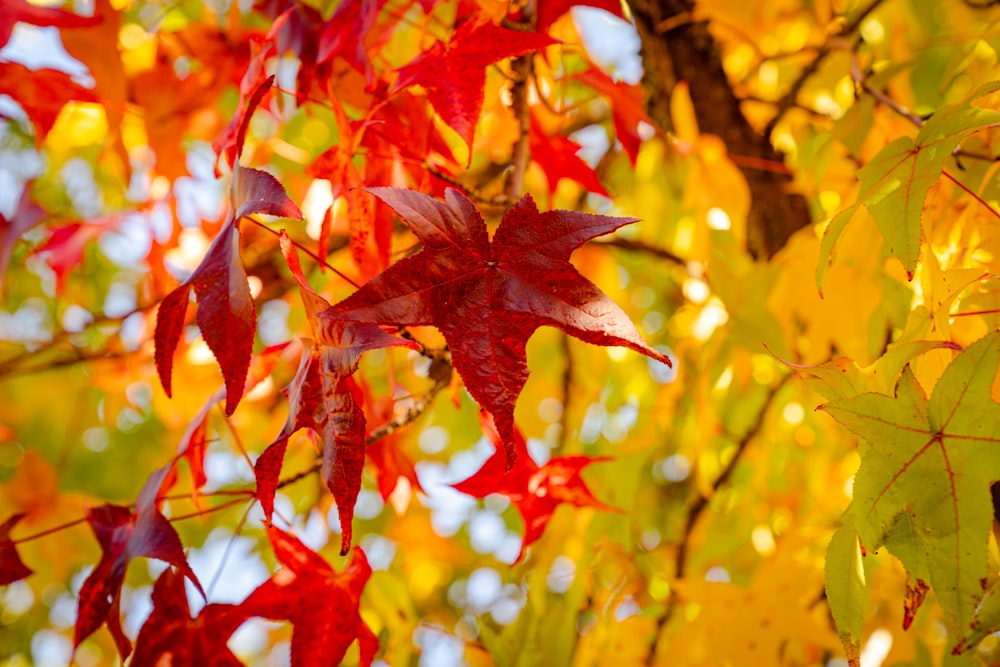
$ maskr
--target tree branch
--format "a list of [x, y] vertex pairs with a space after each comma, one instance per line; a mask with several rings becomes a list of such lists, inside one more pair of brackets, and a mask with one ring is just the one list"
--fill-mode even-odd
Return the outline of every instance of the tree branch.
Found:
[[[750, 444], [759, 434], [764, 424], [765, 418], [778, 393], [792, 376], [785, 375], [776, 384], [770, 387], [756, 419], [738, 440], [736, 451], [719, 475], [712, 483], [712, 492], [707, 495], [699, 495], [688, 509], [683, 535], [674, 560], [675, 578], [680, 579], [685, 576], [691, 538], [698, 523], [707, 508], [712, 497], [728, 483]], [[677, 599], [672, 593], [662, 615], [658, 618], [654, 640], [645, 664], [654, 665], [664, 628], [672, 616]]]
[[692, 20], [694, 0], [628, 0], [641, 41], [648, 112], [655, 123], [664, 128], [671, 128], [670, 95], [676, 83], [686, 80], [701, 131], [721, 137], [731, 154], [743, 156], [747, 160], [737, 164], [747, 182], [752, 198], [747, 220], [747, 248], [757, 258], [770, 257], [783, 247], [793, 233], [812, 223], [805, 198], [791, 191], [791, 175], [773, 170], [760, 170], [754, 165], [783, 163], [783, 159], [766, 137], [756, 132], [744, 115], [722, 65], [719, 49], [704, 20]]
[[840, 30], [829, 38], [826, 43], [819, 50], [813, 59], [801, 72], [778, 103], [778, 107], [774, 117], [770, 120], [764, 130], [764, 136], [770, 141], [776, 126], [787, 112], [796, 105], [798, 96], [804, 86], [831, 53], [836, 50], [837, 42], [857, 31], [861, 24], [884, 0], [873, 0], [847, 23], [843, 24]]

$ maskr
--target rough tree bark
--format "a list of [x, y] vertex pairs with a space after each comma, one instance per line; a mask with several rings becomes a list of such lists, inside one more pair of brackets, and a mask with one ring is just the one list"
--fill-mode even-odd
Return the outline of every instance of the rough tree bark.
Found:
[[747, 222], [747, 246], [754, 258], [769, 258], [782, 248], [793, 233], [811, 222], [806, 200], [800, 194], [793, 192], [791, 175], [775, 169], [760, 168], [764, 165], [783, 165], [783, 159], [767, 139], [750, 125], [742, 111], [723, 68], [719, 48], [709, 31], [707, 21], [694, 19], [692, 0], [628, 0], [641, 41], [648, 110], [652, 119], [663, 128], [671, 128], [669, 101], [674, 84], [679, 81], [687, 81], [701, 131], [719, 136], [725, 143], [730, 154], [744, 158], [737, 163], [748, 184], [751, 195], [751, 205]]

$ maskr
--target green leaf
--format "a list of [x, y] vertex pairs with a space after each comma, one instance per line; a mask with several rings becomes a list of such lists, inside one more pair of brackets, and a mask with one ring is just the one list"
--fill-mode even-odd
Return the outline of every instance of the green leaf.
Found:
[[989, 634], [1000, 630], [1000, 582], [995, 582], [986, 594], [977, 612], [977, 621], [972, 625], [968, 634], [960, 638], [955, 648], [955, 652], [959, 653], [976, 645]]
[[862, 624], [867, 598], [867, 586], [860, 547], [856, 531], [850, 521], [836, 531], [827, 549], [825, 574], [827, 599], [850, 665], [858, 665], [860, 660], [859, 650]]
[[887, 394], [893, 387], [906, 365], [915, 358], [935, 349], [956, 349], [955, 345], [949, 342], [930, 340], [916, 340], [892, 345], [885, 353], [869, 366], [862, 368], [849, 357], [838, 357], [818, 365], [802, 365], [792, 363], [779, 357], [780, 361], [795, 370], [796, 375], [810, 382], [816, 391], [828, 400], [849, 398], [861, 393], [872, 392]]
[[929, 580], [951, 629], [958, 637], [974, 624], [990, 570], [987, 558], [987, 543], [993, 520], [990, 486], [1000, 476], [1000, 406], [989, 399], [1000, 359], [1000, 332], [992, 332], [966, 349], [949, 364], [928, 401], [909, 366], [904, 369], [893, 397], [871, 392], [827, 403], [822, 409], [869, 444], [860, 449], [862, 461], [855, 480], [853, 505], [858, 533], [866, 549], [875, 549], [884, 544], [904, 564], [912, 578]]
[[942, 108], [926, 121], [915, 138], [900, 137], [885, 146], [858, 174], [861, 185], [857, 202], [834, 217], [830, 223], [822, 243], [820, 261], [817, 271], [817, 284], [821, 285], [836, 240], [860, 203], [865, 205], [887, 243], [891, 253], [899, 259], [910, 277], [916, 269], [920, 251], [922, 210], [928, 192], [941, 176], [945, 162], [964, 138], [976, 131], [1000, 123], [1000, 112], [988, 107], [982, 98], [992, 98], [1000, 89], [1000, 82], [993, 82], [981, 88], [965, 101]]

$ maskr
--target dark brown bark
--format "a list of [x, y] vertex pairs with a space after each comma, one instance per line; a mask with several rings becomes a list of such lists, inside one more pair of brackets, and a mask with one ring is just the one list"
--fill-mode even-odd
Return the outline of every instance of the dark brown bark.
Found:
[[701, 132], [717, 135], [724, 141], [730, 154], [742, 158], [736, 161], [748, 184], [751, 196], [751, 204], [747, 222], [747, 246], [752, 255], [759, 258], [770, 257], [783, 247], [793, 233], [811, 222], [805, 198], [793, 191], [791, 175], [779, 171], [784, 160], [767, 139], [750, 125], [743, 113], [723, 68], [718, 47], [708, 28], [707, 21], [692, 21], [693, 2], [689, 0], [628, 0], [641, 40], [648, 110], [652, 119], [663, 128], [671, 127], [669, 104], [670, 92], [678, 81], [687, 81]]

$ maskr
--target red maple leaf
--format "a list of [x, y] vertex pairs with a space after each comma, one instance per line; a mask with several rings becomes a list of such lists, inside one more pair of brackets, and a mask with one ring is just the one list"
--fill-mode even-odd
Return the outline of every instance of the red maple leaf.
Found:
[[243, 667], [243, 663], [237, 659], [227, 645], [227, 641], [232, 634], [248, 617], [234, 604], [210, 604], [204, 607], [195, 618], [191, 617], [183, 575], [172, 568], [167, 568], [157, 580], [152, 593], [152, 612], [139, 631], [129, 667], [159, 667], [163, 665], [197, 665], [207, 667]]
[[357, 70], [365, 75], [366, 87], [369, 91], [374, 89], [375, 80], [374, 71], [368, 53], [369, 36], [376, 35], [376, 41], [383, 42], [378, 36], [378, 32], [373, 30], [376, 21], [388, 0], [344, 0], [324, 26], [319, 39], [316, 62], [321, 63], [329, 62], [336, 56], [340, 56]]
[[75, 83], [67, 73], [55, 69], [43, 68], [32, 70], [19, 63], [9, 62], [0, 62], [0, 92], [11, 96], [24, 110], [35, 126], [36, 144], [40, 145], [55, 123], [59, 114], [65, 103], [71, 100], [93, 102], [97, 100], [93, 92]]
[[28, 576], [34, 572], [24, 564], [16, 550], [14, 542], [10, 540], [9, 534], [14, 527], [26, 514], [20, 513], [10, 517], [0, 525], [0, 586], [5, 586]]
[[26, 0], [0, 0], [0, 49], [8, 42], [16, 23], [21, 22], [44, 27], [50, 26], [63, 28], [92, 26], [101, 22], [101, 16], [86, 17], [74, 14], [58, 8], [41, 6], [31, 3]]
[[539, 212], [529, 194], [507, 212], [491, 242], [481, 213], [459, 190], [447, 189], [445, 203], [421, 193], [395, 188], [370, 188], [372, 192], [394, 209], [424, 244], [422, 252], [394, 264], [361, 287], [358, 291], [320, 316], [333, 321], [356, 321], [400, 325], [433, 325], [439, 328], [449, 345], [454, 364], [475, 400], [496, 417], [497, 426], [511, 465], [515, 457], [513, 419], [515, 403], [528, 377], [525, 347], [530, 336], [540, 325], [554, 326], [588, 343], [628, 347], [668, 365], [671, 359], [648, 346], [626, 314], [568, 262], [571, 252], [584, 242], [635, 221], [631, 218], [618, 218], [568, 211]]
[[579, 507], [591, 507], [605, 511], [622, 512], [617, 508], [607, 505], [595, 498], [581, 477], [581, 471], [592, 463], [611, 460], [611, 457], [592, 457], [579, 455], [555, 457], [540, 468], [528, 454], [525, 440], [519, 429], [514, 428], [514, 446], [517, 456], [515, 465], [505, 473], [506, 460], [494, 420], [489, 413], [480, 412], [480, 421], [484, 432], [495, 447], [495, 452], [474, 475], [463, 481], [451, 485], [458, 491], [477, 498], [483, 498], [494, 493], [507, 497], [520, 513], [525, 523], [525, 532], [520, 552], [515, 562], [522, 560], [528, 546], [539, 539], [559, 504], [567, 503]]
[[575, 181], [591, 192], [610, 197], [610, 195], [601, 183], [595, 171], [577, 154], [582, 146], [563, 135], [546, 131], [537, 118], [535, 113], [531, 113], [530, 136], [531, 157], [543, 170], [551, 192], [555, 191], [558, 181], [565, 178]]
[[392, 93], [413, 85], [421, 85], [427, 92], [429, 101], [440, 117], [459, 134], [468, 147], [471, 155], [475, 127], [480, 115], [484, 98], [485, 67], [505, 58], [520, 56], [559, 42], [544, 34], [509, 30], [484, 21], [468, 21], [462, 24], [447, 43], [439, 41], [400, 70]]
[[120, 594], [128, 563], [135, 557], [155, 558], [172, 565], [193, 582], [204, 597], [201, 586], [187, 562], [179, 536], [169, 522], [158, 509], [157, 498], [171, 465], [152, 473], [139, 494], [134, 511], [127, 507], [108, 504], [87, 510], [86, 517], [102, 549], [101, 560], [83, 583], [79, 595], [79, 602], [73, 645], [77, 646], [106, 622], [124, 660], [131, 651], [131, 643], [122, 630], [119, 615]]
[[575, 77], [607, 98], [611, 105], [612, 117], [617, 136], [629, 158], [632, 165], [636, 164], [639, 148], [643, 140], [639, 132], [642, 122], [647, 124], [655, 130], [655, 126], [645, 110], [644, 93], [641, 86], [620, 81], [616, 81], [599, 69], [592, 66]]
[[289, 620], [292, 624], [291, 667], [334, 667], [339, 664], [356, 638], [359, 642], [361, 667], [370, 666], [378, 649], [378, 639], [364, 621], [359, 612], [361, 594], [372, 572], [364, 552], [356, 546], [345, 569], [340, 573], [335, 572], [324, 559], [293, 536], [269, 525], [268, 534], [277, 559], [284, 567], [259, 587], [242, 603], [241, 608], [246, 614], [276, 620]]
[[197, 322], [205, 342], [218, 361], [226, 384], [226, 414], [231, 415], [242, 398], [249, 368], [256, 325], [256, 315], [247, 277], [239, 252], [239, 220], [243, 217], [258, 213], [302, 219], [301, 211], [287, 195], [282, 185], [270, 173], [241, 166], [239, 162], [248, 123], [253, 110], [274, 81], [270, 76], [255, 92], [237, 135], [231, 192], [232, 213], [212, 243], [201, 263], [187, 280], [164, 298], [159, 307], [154, 335], [156, 368], [167, 396], [172, 394], [171, 379], [174, 354], [183, 330], [190, 292], [192, 288], [198, 301]]
[[288, 237], [282, 232], [280, 243], [287, 262], [300, 288], [316, 341], [304, 341], [305, 346], [299, 368], [288, 390], [290, 408], [289, 417], [275, 441], [261, 454], [255, 466], [259, 500], [269, 521], [273, 510], [273, 500], [288, 439], [296, 430], [306, 427], [319, 435], [323, 446], [322, 474], [336, 502], [342, 528], [341, 554], [347, 554], [351, 544], [353, 511], [361, 486], [365, 454], [366, 424], [360, 391], [351, 378], [357, 369], [362, 352], [393, 346], [420, 348], [415, 342], [392, 336], [373, 324], [361, 322], [318, 321], [315, 314], [329, 307], [329, 303], [311, 289], [302, 271], [297, 254]]
[[48, 239], [32, 252], [44, 257], [46, 263], [54, 272], [56, 279], [56, 292], [61, 295], [70, 271], [81, 264], [84, 250], [91, 242], [105, 232], [113, 228], [120, 220], [116, 217], [105, 217], [84, 222], [78, 221], [48, 229]]

